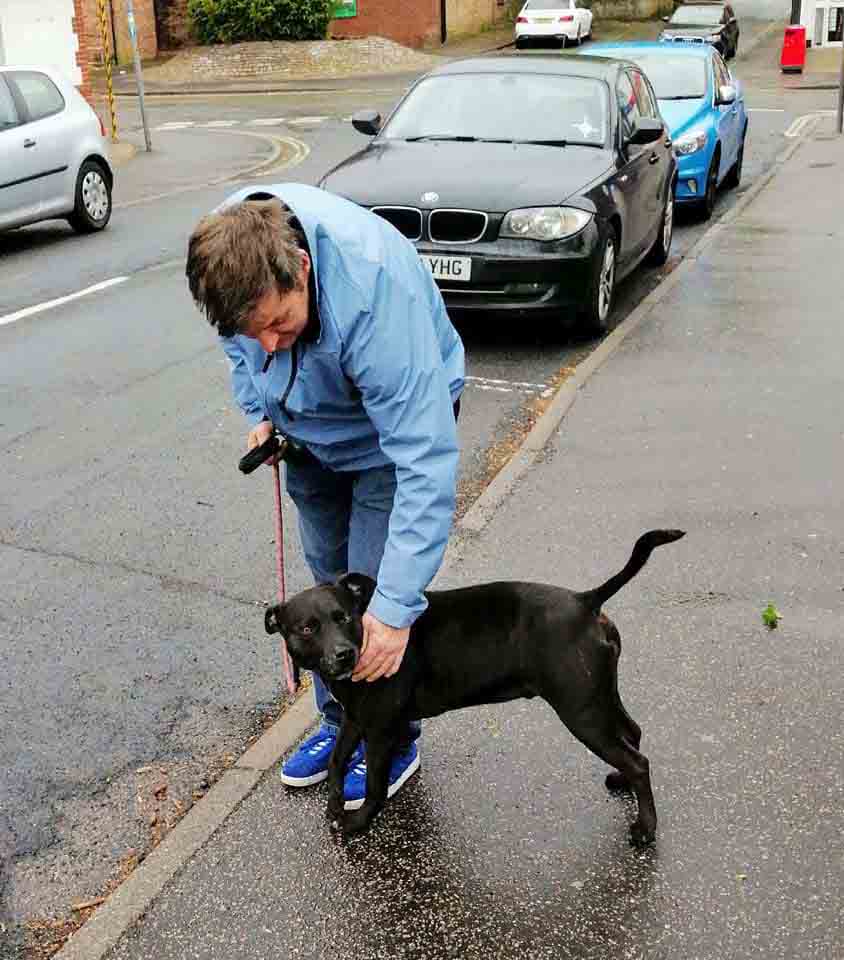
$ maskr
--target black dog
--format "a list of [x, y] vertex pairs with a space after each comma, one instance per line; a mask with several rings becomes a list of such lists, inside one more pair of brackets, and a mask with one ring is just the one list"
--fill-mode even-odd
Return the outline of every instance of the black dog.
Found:
[[[577, 739], [617, 771], [606, 777], [610, 789], [632, 789], [638, 801], [638, 817], [631, 829], [635, 843], [648, 843], [655, 837], [656, 817], [647, 758], [639, 752], [641, 731], [622, 705], [616, 682], [621, 639], [615, 625], [601, 613], [601, 606], [639, 572], [655, 547], [680, 539], [683, 531], [655, 530], [640, 537], [625, 568], [597, 589], [578, 593], [559, 587], [523, 582], [499, 582], [459, 589], [426, 593], [430, 605], [413, 626], [403, 664], [395, 676], [370, 683], [350, 681], [362, 644], [362, 618], [376, 585], [369, 577], [350, 572], [333, 585], [316, 586], [265, 612], [266, 632], [280, 632], [296, 665], [319, 672], [346, 713], [330, 762], [328, 777], [328, 815], [333, 829], [350, 836], [364, 830], [381, 810], [387, 797], [389, 763], [400, 733], [408, 720], [435, 716], [457, 708], [541, 695]], [[366, 800], [359, 810], [344, 813], [343, 778], [346, 766], [361, 737], [365, 740], [367, 763]]]

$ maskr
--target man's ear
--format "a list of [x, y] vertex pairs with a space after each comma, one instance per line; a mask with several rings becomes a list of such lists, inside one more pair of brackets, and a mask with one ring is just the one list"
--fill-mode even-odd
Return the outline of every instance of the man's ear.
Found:
[[348, 591], [354, 599], [357, 611], [362, 615], [368, 607], [376, 587], [376, 581], [364, 574], [358, 573], [347, 573], [337, 580], [335, 585]]
[[282, 633], [284, 605], [276, 605], [267, 608], [265, 612], [265, 629], [268, 634], [278, 633]]

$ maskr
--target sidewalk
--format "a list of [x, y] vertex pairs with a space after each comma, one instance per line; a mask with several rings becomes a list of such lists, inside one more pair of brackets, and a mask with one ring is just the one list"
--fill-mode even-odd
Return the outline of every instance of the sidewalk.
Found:
[[[457, 37], [440, 47], [428, 50], [413, 50], [379, 37], [354, 40], [292, 43], [268, 42], [188, 48], [144, 65], [144, 87], [149, 95], [271, 92], [294, 89], [304, 83], [310, 88], [328, 83], [334, 85], [361, 81], [374, 76], [420, 74], [447, 60], [492, 53], [513, 46], [513, 26], [508, 23], [474, 35]], [[649, 40], [656, 39], [663, 25], [659, 20], [634, 21], [596, 20], [593, 35], [595, 42]], [[761, 36], [771, 30], [772, 22], [765, 20], [744, 20], [742, 24], [741, 56], [749, 52]], [[119, 96], [136, 96], [136, 87], [133, 71], [123, 68], [113, 76], [113, 90]], [[95, 96], [102, 97], [105, 92], [105, 73], [99, 70], [92, 81]], [[559, 52], [553, 48], [547, 48], [551, 56]]]
[[[605, 794], [605, 767], [569, 736], [543, 702], [525, 701], [453, 714], [425, 723], [422, 773], [392, 802], [368, 837], [346, 849], [330, 839], [323, 816], [324, 789], [285, 793], [269, 760], [243, 759], [57, 956], [62, 960], [293, 958], [440, 960], [504, 958], [787, 960], [841, 956], [844, 943], [839, 899], [844, 849], [840, 827], [842, 792], [842, 556], [844, 447], [840, 414], [844, 333], [842, 325], [844, 234], [835, 204], [844, 170], [844, 139], [825, 136], [806, 143], [735, 217], [716, 225], [694, 252], [600, 349], [616, 349], [587, 383], [526, 476], [477, 535], [465, 535], [436, 585], [454, 586], [501, 578], [533, 579], [587, 588], [621, 567], [639, 533], [656, 526], [682, 527], [687, 539], [657, 551], [639, 577], [607, 605], [624, 638], [619, 680], [623, 699], [644, 730], [660, 820], [657, 845], [643, 853], [627, 845], [631, 803]], [[759, 614], [769, 601], [784, 615], [777, 631], [764, 628]], [[124, 928], [120, 913], [140, 918], [108, 949]], [[309, 714], [306, 701], [278, 729]], [[179, 845], [196, 853], [177, 868]]]
[[831, 89], [835, 90], [839, 89], [842, 52], [840, 48], [809, 48], [806, 52], [806, 63], [802, 74], [788, 74], [784, 76], [783, 85], [786, 89]]

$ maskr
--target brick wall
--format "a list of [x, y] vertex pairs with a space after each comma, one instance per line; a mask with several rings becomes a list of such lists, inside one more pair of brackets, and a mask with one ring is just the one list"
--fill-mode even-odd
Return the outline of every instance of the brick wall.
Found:
[[332, 20], [329, 25], [329, 36], [336, 38], [362, 37], [375, 35], [385, 37], [407, 46], [413, 47], [440, 44], [440, 0], [415, 0], [411, 4], [404, 0], [357, 0], [357, 17]]
[[447, 0], [446, 7], [447, 33], [450, 38], [462, 34], [476, 33], [486, 26], [494, 24], [505, 19], [506, 13], [504, 6], [496, 0]]
[[158, 41], [160, 49], [173, 50], [191, 42], [190, 22], [187, 11], [188, 0], [154, 0], [158, 35]]
[[[128, 28], [126, 0], [107, 0], [106, 5], [107, 28], [109, 37], [109, 43], [113, 50], [115, 38], [118, 63], [131, 64], [133, 57], [132, 49]], [[133, 0], [137, 37], [140, 55], [143, 60], [152, 59], [157, 56], [158, 50], [154, 4], [154, 0]], [[94, 41], [94, 62], [102, 63], [102, 48], [99, 23], [98, 0], [79, 0], [84, 10], [86, 20], [90, 25]]]
[[76, 57], [76, 61], [82, 73], [82, 81], [79, 87], [80, 92], [91, 102], [92, 94], [90, 83], [90, 67], [94, 61], [94, 55], [97, 48], [96, 41], [96, 22], [91, 20], [87, 15], [87, 11], [83, 0], [74, 0], [74, 13], [72, 25], [77, 36], [78, 46]]

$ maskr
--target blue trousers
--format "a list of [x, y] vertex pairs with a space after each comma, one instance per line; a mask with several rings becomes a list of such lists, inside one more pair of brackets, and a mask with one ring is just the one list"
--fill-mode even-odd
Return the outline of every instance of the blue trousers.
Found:
[[[357, 472], [336, 472], [324, 468], [314, 458], [302, 463], [286, 463], [286, 488], [297, 509], [299, 530], [305, 557], [317, 584], [331, 582], [348, 571], [364, 573], [376, 580], [387, 538], [389, 521], [396, 489], [395, 469], [393, 465]], [[319, 675], [315, 673], [313, 679], [316, 706], [326, 727], [336, 731], [343, 722], [343, 708], [333, 697]], [[420, 722], [413, 722], [408, 726], [406, 742], [417, 739], [421, 731]]]

